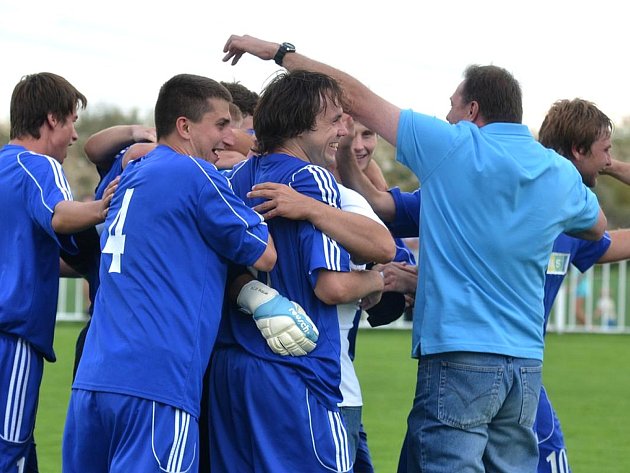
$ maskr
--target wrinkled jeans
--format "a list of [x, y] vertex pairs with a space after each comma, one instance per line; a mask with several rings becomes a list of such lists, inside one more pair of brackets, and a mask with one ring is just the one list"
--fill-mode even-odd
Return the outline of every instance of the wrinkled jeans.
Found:
[[533, 428], [542, 381], [542, 364], [540, 360], [518, 358], [486, 353], [451, 352], [421, 357], [418, 364], [417, 384], [413, 407], [408, 417], [408, 427], [398, 471], [409, 473], [419, 473], [536, 472], [538, 460], [537, 440]]

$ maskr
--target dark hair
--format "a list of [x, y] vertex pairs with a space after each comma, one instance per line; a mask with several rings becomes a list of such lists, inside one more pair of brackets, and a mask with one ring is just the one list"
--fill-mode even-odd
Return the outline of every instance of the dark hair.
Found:
[[183, 116], [194, 122], [199, 122], [205, 113], [213, 110], [207, 99], [216, 98], [231, 102], [232, 98], [228, 90], [218, 82], [206, 77], [188, 74], [181, 74], [173, 77], [163, 84], [159, 93], [155, 108], [154, 116], [157, 138], [165, 137], [174, 131], [177, 119]]
[[297, 136], [302, 132], [314, 130], [317, 116], [326, 105], [326, 98], [335, 105], [346, 108], [343, 92], [336, 80], [329, 76], [324, 74], [300, 70], [280, 73], [266, 87], [261, 95], [253, 117], [254, 126], [257, 142], [257, 151], [262, 154], [271, 153], [281, 146], [289, 139]]
[[484, 66], [472, 65], [465, 70], [462, 97], [467, 104], [475, 100], [479, 105], [479, 113], [487, 123], [501, 122], [508, 123], [522, 123], [522, 93], [518, 81], [505, 69], [491, 65]]
[[64, 78], [53, 73], [44, 72], [23, 76], [13, 90], [10, 106], [10, 140], [26, 136], [30, 136], [36, 139], [40, 138], [40, 129], [47, 119], [48, 114], [52, 114], [57, 120], [65, 122], [70, 116], [74, 114], [79, 106], [83, 109], [88, 103], [86, 97]]
[[232, 96], [233, 102], [240, 110], [243, 116], [249, 115], [253, 115], [255, 107], [259, 99], [259, 95], [238, 82], [222, 82], [220, 83], [229, 90]]
[[545, 116], [539, 132], [539, 140], [542, 145], [555, 151], [568, 159], [573, 159], [572, 148], [576, 147], [579, 151], [585, 153], [589, 151], [594, 142], [603, 136], [611, 136], [613, 131], [613, 124], [609, 117], [599, 110], [594, 103], [577, 98], [572, 100], [560, 100], [555, 102]]

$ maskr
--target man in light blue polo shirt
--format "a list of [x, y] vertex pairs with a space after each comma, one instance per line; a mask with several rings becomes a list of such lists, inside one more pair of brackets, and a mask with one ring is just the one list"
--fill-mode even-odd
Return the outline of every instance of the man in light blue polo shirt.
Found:
[[543, 340], [543, 289], [546, 265], [556, 236], [565, 231], [589, 240], [602, 237], [607, 222], [594, 194], [584, 185], [578, 172], [567, 160], [541, 146], [522, 123], [522, 101], [519, 83], [505, 70], [495, 66], [474, 66], [467, 68], [464, 79], [452, 96], [447, 122], [409, 110], [404, 111], [380, 97], [349, 75], [297, 53], [294, 47], [233, 34], [226, 43], [224, 60], [236, 64], [245, 51], [265, 60], [272, 59], [289, 70], [309, 70], [328, 74], [340, 82], [352, 107], [348, 113], [397, 147], [397, 159], [414, 171], [422, 185], [419, 276], [414, 317], [413, 356], [420, 358], [414, 404], [408, 419], [408, 472], [496, 471], [535, 471], [538, 459], [537, 444], [532, 430], [541, 383]]

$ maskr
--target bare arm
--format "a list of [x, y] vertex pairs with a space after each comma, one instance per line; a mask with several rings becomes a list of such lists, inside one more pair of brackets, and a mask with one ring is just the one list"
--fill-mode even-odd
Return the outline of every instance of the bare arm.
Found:
[[294, 220], [308, 220], [316, 227], [346, 248], [355, 261], [370, 262], [389, 262], [394, 258], [396, 249], [394, 242], [387, 228], [371, 219], [362, 215], [344, 211], [299, 193], [286, 185], [269, 182], [255, 185], [247, 197], [269, 199], [253, 208], [268, 220], [275, 217], [282, 217]]
[[623, 260], [630, 259], [630, 229], [622, 229], [620, 230], [610, 231], [609, 234], [611, 239], [611, 243], [608, 249], [597, 262], [601, 264], [606, 263], [617, 262]]
[[373, 185], [379, 190], [383, 191], [387, 191], [389, 187], [386, 180], [384, 175], [380, 167], [377, 162], [373, 159], [371, 159], [366, 168], [364, 173], [368, 178]]
[[272, 270], [275, 265], [277, 259], [277, 255], [274, 243], [270, 233], [268, 239], [268, 243], [266, 248], [264, 252], [259, 258], [253, 265], [254, 268], [258, 270], [268, 272]]
[[52, 221], [52, 226], [55, 232], [62, 234], [72, 234], [86, 229], [102, 222], [105, 220], [113, 194], [119, 182], [119, 178], [115, 178], [106, 188], [102, 199], [88, 202], [72, 201], [61, 201], [55, 206]]
[[[359, 167], [351, 148], [352, 146], [352, 140], [344, 137], [340, 142], [337, 154], [337, 170], [343, 184], [361, 194], [368, 202], [378, 216], [385, 222], [390, 222], [394, 220], [396, 215], [396, 209], [395, 202], [390, 193], [385, 190], [379, 190], [370, 179]], [[349, 127], [352, 127], [352, 119], [349, 119]]]
[[[297, 70], [304, 70], [322, 73], [330, 76], [337, 80], [343, 89], [347, 99], [349, 107], [347, 111], [356, 119], [377, 133], [392, 145], [396, 146], [396, 139], [400, 109], [371, 91], [369, 88], [353, 77], [337, 69], [309, 58], [299, 53], [290, 53], [285, 56], [282, 65], [290, 71]], [[245, 52], [265, 60], [273, 59], [281, 44], [261, 40], [248, 35], [242, 36], [232, 35], [226, 43], [223, 50], [226, 53], [222, 61], [227, 62], [231, 60], [232, 65], [236, 65]]]
[[590, 240], [599, 240], [603, 236], [605, 231], [607, 227], [607, 220], [605, 215], [601, 209], [599, 211], [598, 219], [595, 225], [589, 229], [582, 232], [576, 233], [572, 233], [571, 235], [581, 239]]
[[323, 302], [330, 305], [335, 305], [345, 303], [354, 302], [361, 298], [368, 297], [375, 298], [374, 303], [378, 302], [379, 296], [383, 289], [383, 277], [376, 271], [369, 270], [365, 271], [357, 271], [343, 272], [320, 270], [314, 291], [317, 297]]
[[119, 125], [107, 128], [94, 134], [89, 137], [84, 146], [84, 150], [89, 160], [97, 166], [106, 166], [115, 156], [121, 149], [134, 143], [141, 142], [153, 142], [157, 141], [155, 128], [141, 125]]
[[614, 159], [611, 159], [611, 165], [602, 170], [602, 174], [611, 176], [625, 184], [630, 185], [630, 163], [625, 162]]

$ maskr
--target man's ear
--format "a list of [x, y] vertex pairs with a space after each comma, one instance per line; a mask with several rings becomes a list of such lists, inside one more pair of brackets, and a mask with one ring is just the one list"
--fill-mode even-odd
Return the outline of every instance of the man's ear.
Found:
[[190, 137], [190, 129], [189, 120], [185, 117], [178, 117], [177, 121], [176, 122], [176, 128], [180, 136], [185, 139], [189, 139]]
[[46, 122], [50, 128], [55, 128], [59, 121], [52, 113], [48, 113]]
[[585, 157], [587, 153], [586, 153], [576, 145], [572, 145], [571, 150], [572, 160], [575, 161], [582, 161]]
[[469, 109], [467, 119], [471, 122], [476, 123], [478, 119], [481, 119], [480, 114], [479, 103], [476, 101], [471, 101], [469, 104]]

